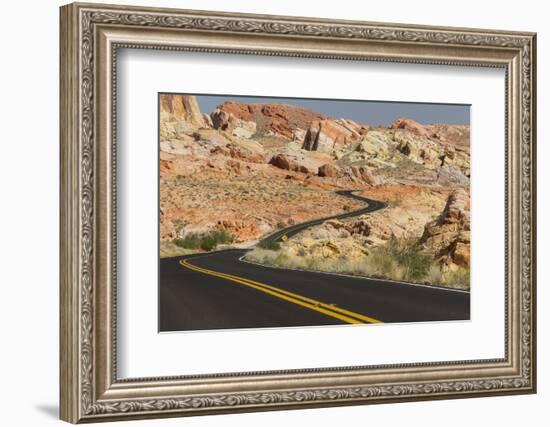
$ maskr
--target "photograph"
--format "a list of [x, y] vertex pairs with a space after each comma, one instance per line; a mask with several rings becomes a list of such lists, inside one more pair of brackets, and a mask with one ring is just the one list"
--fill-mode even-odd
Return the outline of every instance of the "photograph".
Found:
[[470, 105], [368, 100], [292, 98], [215, 94], [158, 93], [159, 199], [159, 332], [445, 321], [468, 321], [470, 317]]
[[[216, 7], [209, 1], [195, 4], [137, 5], [77, 3], [63, 5], [48, 18], [43, 4], [28, 16], [35, 27], [58, 26], [58, 31], [40, 31], [44, 49], [34, 49], [30, 69], [41, 61], [59, 71], [59, 81], [26, 78], [33, 99], [44, 103], [32, 126], [41, 130], [36, 165], [23, 168], [30, 156], [22, 156], [21, 130], [29, 128], [28, 97], [21, 96], [23, 74], [6, 79], [17, 101], [7, 103], [20, 121], [12, 140], [8, 190], [21, 197], [5, 212], [27, 218], [25, 227], [9, 226], [22, 246], [29, 246], [21, 230], [55, 233], [45, 253], [32, 261], [22, 256], [8, 287], [23, 290], [6, 316], [26, 322], [29, 329], [12, 328], [19, 345], [27, 335], [59, 340], [59, 346], [36, 365], [37, 384], [44, 373], [56, 376], [51, 400], [37, 400], [38, 426], [57, 404], [60, 419], [74, 424], [134, 420], [156, 426], [160, 419], [230, 414], [253, 425], [277, 425], [297, 413], [313, 416], [323, 407], [337, 411], [330, 425], [345, 419], [344, 406], [369, 405], [368, 416], [391, 425], [425, 412], [423, 401], [432, 401], [433, 420], [475, 424], [483, 414], [500, 414], [496, 422], [510, 426], [540, 419], [541, 408], [537, 382], [540, 319], [537, 252], [541, 245], [539, 184], [537, 118], [546, 116], [537, 107], [537, 76], [545, 58], [537, 53], [544, 14], [533, 12], [534, 4], [503, 10], [496, 25], [494, 7], [444, 9], [401, 2], [384, 14], [360, 3], [307, 5], [251, 2]], [[45, 294], [31, 299], [43, 308], [26, 317], [16, 301], [29, 302], [29, 286], [15, 286], [32, 266], [39, 274], [32, 281]], [[43, 208], [56, 199], [43, 184], [57, 161], [58, 210]], [[42, 278], [49, 267], [59, 276], [57, 293], [43, 286]], [[56, 334], [36, 333], [37, 318], [51, 320]], [[59, 147], [43, 143], [47, 128], [59, 134]], [[54, 227], [41, 220], [43, 211], [58, 219]], [[28, 60], [17, 41], [15, 63]], [[41, 343], [31, 345], [15, 353], [33, 355]], [[516, 405], [501, 406], [504, 402], [528, 402], [524, 412]], [[473, 398], [495, 396], [476, 406]], [[11, 413], [31, 413], [19, 404]], [[10, 253], [18, 254], [17, 245], [5, 244]], [[293, 425], [320, 424], [297, 420]]]

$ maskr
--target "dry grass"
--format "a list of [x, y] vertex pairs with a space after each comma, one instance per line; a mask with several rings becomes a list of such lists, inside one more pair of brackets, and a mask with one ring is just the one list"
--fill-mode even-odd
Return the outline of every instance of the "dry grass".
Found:
[[446, 272], [442, 277], [442, 284], [449, 287], [455, 288], [466, 289], [470, 289], [470, 269], [468, 268], [460, 267], [458, 270]]
[[176, 256], [180, 256], [198, 252], [200, 251], [188, 249], [180, 247], [170, 241], [160, 241], [160, 258], [167, 258]]
[[244, 259], [261, 264], [284, 268], [348, 274], [360, 276], [392, 280], [435, 285], [464, 289], [469, 289], [469, 269], [460, 268], [459, 270], [444, 273], [438, 263], [416, 245], [403, 243], [391, 242], [386, 246], [372, 249], [369, 255], [361, 259], [348, 259], [345, 255], [337, 258], [315, 258], [303, 253], [297, 255], [286, 253], [284, 249], [272, 250], [257, 247], [247, 253]]

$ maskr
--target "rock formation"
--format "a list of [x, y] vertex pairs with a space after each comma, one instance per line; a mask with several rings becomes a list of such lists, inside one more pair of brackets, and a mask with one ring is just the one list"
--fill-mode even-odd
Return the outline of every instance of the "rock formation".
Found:
[[448, 198], [444, 209], [436, 219], [426, 225], [420, 241], [429, 251], [431, 251], [445, 263], [449, 264], [453, 263], [457, 265], [465, 266], [469, 266], [470, 260], [470, 222], [469, 199], [467, 191], [461, 189], [453, 192]]
[[353, 165], [349, 166], [341, 167], [336, 166], [330, 163], [319, 166], [317, 175], [320, 177], [333, 178], [341, 178], [348, 179], [349, 181], [363, 184], [376, 185], [380, 184], [380, 179], [372, 174], [366, 166], [357, 166]]
[[277, 154], [270, 159], [269, 164], [284, 170], [300, 172], [308, 174], [318, 173], [309, 165], [308, 165], [296, 158], [292, 158], [288, 155], [280, 153], [281, 154]]
[[191, 126], [198, 128], [207, 126], [207, 123], [201, 112], [195, 96], [185, 95], [176, 95], [164, 94], [160, 96], [160, 112], [170, 115], [166, 118], [170, 121], [182, 121]]
[[341, 173], [340, 169], [336, 166], [330, 163], [328, 163], [319, 167], [318, 171], [318, 175], [321, 177], [337, 177], [341, 175]]
[[235, 136], [238, 136], [244, 138], [249, 138], [256, 133], [257, 125], [254, 121], [246, 121], [236, 117], [231, 113], [217, 108], [210, 115], [213, 126], [216, 129], [230, 133]]
[[[319, 120], [327, 118], [326, 116], [299, 106], [280, 104], [246, 104], [229, 101], [218, 106], [216, 115], [226, 113], [244, 122], [252, 122], [256, 123], [256, 132], [262, 135], [274, 135], [283, 137], [289, 140], [294, 139], [296, 133], [304, 132], [313, 120]], [[212, 117], [214, 124], [215, 119]]]
[[342, 149], [348, 146], [353, 142], [357, 140], [363, 135], [367, 135], [368, 128], [360, 125], [350, 120], [337, 120], [325, 119], [323, 120], [316, 120], [312, 121], [306, 132], [302, 148], [309, 151], [317, 151], [330, 153], [336, 150]]
[[160, 96], [159, 104], [160, 110], [160, 139], [165, 141], [179, 139], [186, 139], [196, 130], [202, 128], [209, 127], [209, 123], [202, 115], [195, 96], [186, 95], [164, 94]]
[[430, 136], [430, 131], [422, 125], [415, 121], [411, 119], [403, 118], [399, 118], [394, 121], [394, 123], [388, 128], [393, 129], [402, 129], [412, 133], [416, 135], [426, 137]]
[[434, 125], [425, 126], [426, 129], [429, 129], [430, 137], [444, 143], [469, 149], [470, 141], [470, 127], [465, 125], [432, 124]]

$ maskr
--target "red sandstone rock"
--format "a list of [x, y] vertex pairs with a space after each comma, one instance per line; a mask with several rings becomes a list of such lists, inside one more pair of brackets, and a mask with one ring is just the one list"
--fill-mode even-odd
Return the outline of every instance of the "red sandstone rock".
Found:
[[340, 119], [336, 120], [328, 119], [316, 120], [312, 121], [305, 135], [302, 148], [309, 151], [331, 152], [345, 147], [356, 141], [362, 136], [368, 134], [368, 127], [361, 125], [350, 120]]
[[335, 166], [331, 164], [328, 163], [323, 165], [319, 167], [318, 176], [323, 177], [337, 177], [339, 174], [339, 169]]
[[403, 118], [398, 118], [390, 127], [390, 129], [403, 129], [420, 136], [427, 137], [432, 136], [430, 135], [434, 133], [429, 131], [426, 127], [411, 119]]
[[315, 172], [306, 165], [301, 163], [298, 160], [290, 158], [284, 154], [277, 154], [270, 159], [269, 164], [281, 169], [286, 170], [300, 172], [307, 174], [311, 174]]
[[[280, 135], [290, 140], [293, 140], [294, 132], [298, 129], [307, 129], [312, 120], [320, 120], [328, 117], [319, 113], [297, 106], [281, 104], [245, 104], [231, 101], [227, 101], [218, 106], [216, 110], [216, 115], [223, 115], [224, 120], [229, 113], [236, 118], [246, 122], [255, 122], [257, 126], [257, 132], [264, 134], [272, 133]], [[215, 126], [216, 124], [216, 119], [213, 112], [211, 116]]]

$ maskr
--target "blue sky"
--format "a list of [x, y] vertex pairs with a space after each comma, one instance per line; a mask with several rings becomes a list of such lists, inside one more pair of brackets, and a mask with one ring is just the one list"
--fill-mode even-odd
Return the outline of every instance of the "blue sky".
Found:
[[292, 98], [272, 97], [258, 97], [223, 95], [196, 95], [199, 104], [202, 112], [209, 113], [222, 103], [229, 100], [244, 103], [273, 103], [298, 105], [335, 118], [345, 118], [368, 124], [386, 126], [392, 123], [397, 117], [404, 117], [412, 119], [424, 124], [444, 123], [449, 124], [470, 124], [470, 105], [460, 104], [416, 103], [364, 100], [366, 101]]

